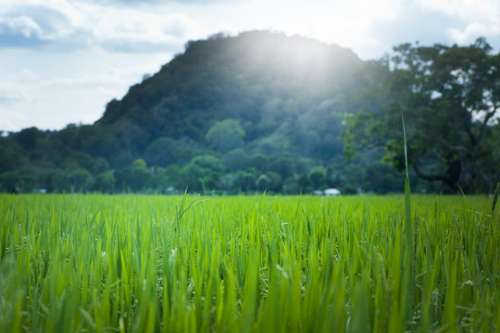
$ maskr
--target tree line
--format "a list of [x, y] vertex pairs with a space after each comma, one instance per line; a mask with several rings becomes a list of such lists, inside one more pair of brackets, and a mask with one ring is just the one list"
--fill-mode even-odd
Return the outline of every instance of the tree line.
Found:
[[402, 190], [403, 151], [401, 121], [405, 117], [408, 134], [408, 149], [413, 187], [416, 192], [466, 193], [489, 192], [499, 180], [500, 151], [500, 127], [498, 121], [500, 102], [500, 57], [483, 38], [468, 46], [402, 44], [380, 60], [362, 61], [349, 50], [301, 37], [258, 31], [243, 33], [234, 37], [220, 35], [187, 44], [185, 52], [175, 57], [156, 74], [133, 86], [122, 100], [111, 100], [99, 121], [89, 125], [70, 124], [60, 131], [49, 131], [31, 128], [2, 135], [0, 139], [0, 192], [106, 192], [180, 193], [186, 190], [199, 193], [253, 193], [260, 192], [298, 194], [333, 187], [345, 193], [393, 193]]

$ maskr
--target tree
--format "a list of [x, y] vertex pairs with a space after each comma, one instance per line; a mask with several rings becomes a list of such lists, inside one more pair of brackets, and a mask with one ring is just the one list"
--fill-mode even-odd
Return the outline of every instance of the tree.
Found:
[[242, 146], [244, 141], [245, 133], [244, 129], [241, 126], [239, 121], [235, 119], [226, 119], [215, 123], [208, 131], [206, 135], [206, 140], [210, 143], [212, 147], [221, 152], [226, 152], [238, 148]]
[[168, 189], [172, 187], [178, 191], [184, 191], [186, 188], [182, 178], [183, 178], [182, 168], [178, 165], [172, 164], [161, 170], [160, 174], [161, 180], [160, 185], [164, 186], [160, 190], [163, 192]]
[[298, 159], [293, 156], [289, 155], [285, 156], [282, 155], [272, 159], [269, 164], [269, 170], [270, 170], [278, 174], [283, 178], [287, 178], [293, 175], [296, 170], [296, 164], [298, 164]]
[[43, 136], [43, 132], [38, 129], [34, 127], [30, 127], [22, 130], [14, 135], [14, 137], [18, 144], [25, 149], [29, 150], [33, 150], [36, 146], [38, 140]]
[[12, 171], [10, 172], [4, 173], [0, 175], [0, 190], [5, 191], [9, 193], [15, 193], [32, 191], [34, 186], [30, 186], [33, 182], [29, 174], [23, 171]]
[[455, 190], [460, 187], [467, 191], [484, 191], [493, 185], [486, 180], [489, 176], [481, 173], [481, 164], [486, 162], [482, 157], [490, 139], [490, 133], [500, 106], [500, 54], [493, 54], [492, 49], [484, 39], [479, 39], [471, 45], [464, 47], [455, 45], [451, 46], [435, 45], [430, 47], [408, 44], [404, 44], [394, 48], [392, 56], [379, 63], [372, 66], [371, 71], [377, 74], [378, 80], [371, 85], [372, 95], [377, 96], [378, 106], [364, 111], [349, 120], [351, 127], [351, 138], [363, 147], [380, 145], [385, 147], [386, 159], [401, 170], [404, 166], [401, 124], [403, 115], [406, 122], [408, 141], [409, 161], [416, 175], [421, 178], [430, 181], [438, 181]]
[[142, 191], [147, 188], [150, 184], [151, 177], [151, 173], [147, 166], [146, 162], [142, 159], [138, 159], [133, 161], [131, 165], [122, 170], [118, 170], [115, 174], [117, 185], [118, 183], [122, 190]]
[[94, 187], [93, 185], [94, 190], [105, 193], [113, 193], [115, 188], [115, 184], [116, 180], [115, 179], [114, 172], [112, 171], [107, 171], [99, 174], [95, 177]]
[[245, 150], [241, 149], [237, 149], [230, 151], [223, 155], [222, 159], [226, 168], [227, 168], [232, 171], [241, 170], [245, 169], [248, 165], [249, 158], [248, 154]]
[[16, 169], [25, 162], [24, 159], [21, 148], [13, 142], [9, 142], [2, 140], [0, 143], [0, 172]]
[[298, 183], [298, 179], [295, 177], [291, 177], [287, 179], [286, 179], [283, 185], [283, 192], [287, 194], [299, 194], [301, 193], [301, 189], [299, 184]]
[[67, 177], [70, 185], [71, 192], [84, 192], [88, 191], [93, 181], [92, 175], [85, 169], [81, 168], [77, 168], [79, 169], [72, 170], [67, 173]]
[[52, 172], [50, 176], [50, 180], [48, 188], [50, 192], [59, 192], [63, 193], [72, 191], [71, 190], [71, 185], [67, 172], [64, 170], [57, 169]]
[[80, 152], [70, 152], [66, 157], [62, 163], [64, 168], [69, 169], [76, 169], [81, 168], [85, 169], [94, 174], [97, 174], [106, 171], [109, 167], [108, 162], [103, 158], [99, 157], [95, 158], [87, 154]]
[[315, 166], [317, 167], [312, 168], [309, 174], [309, 179], [311, 184], [315, 190], [321, 189], [325, 187], [327, 173], [325, 168], [321, 166]]
[[270, 179], [267, 175], [263, 174], [258, 177], [256, 183], [257, 188], [260, 192], [264, 192], [268, 190], [271, 184], [271, 180]]
[[282, 189], [283, 182], [283, 178], [280, 174], [271, 171], [266, 174], [270, 181], [269, 188], [272, 192], [280, 192]]
[[248, 192], [253, 191], [255, 190], [256, 182], [256, 175], [252, 172], [248, 170], [242, 170], [244, 171], [239, 171], [235, 173], [235, 189], [240, 191], [243, 192]]
[[218, 180], [224, 170], [224, 166], [220, 159], [211, 155], [203, 155], [196, 157], [182, 169], [182, 179], [184, 179], [184, 187], [193, 192], [204, 192], [217, 189]]
[[184, 163], [190, 160], [195, 154], [195, 150], [186, 143], [182, 141], [173, 139], [166, 137], [162, 137], [155, 140], [146, 148], [144, 156], [149, 165], [154, 165], [165, 166], [174, 163]]

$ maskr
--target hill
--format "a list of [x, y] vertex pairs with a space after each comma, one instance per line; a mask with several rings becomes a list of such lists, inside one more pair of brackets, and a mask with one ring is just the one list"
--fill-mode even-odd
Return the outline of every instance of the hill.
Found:
[[102, 117], [91, 125], [69, 125], [61, 131], [43, 131], [33, 128], [10, 134], [0, 140], [0, 186], [7, 191], [30, 191], [37, 188], [52, 191], [152, 191], [159, 192], [188, 190], [198, 192], [217, 191], [230, 192], [267, 191], [291, 193], [303, 193], [326, 187], [337, 187], [346, 192], [353, 192], [360, 188], [366, 191], [386, 192], [399, 190], [401, 176], [381, 162], [382, 151], [375, 149], [352, 161], [345, 159], [342, 137], [346, 116], [368, 106], [360, 93], [366, 81], [365, 69], [369, 64], [362, 61], [351, 50], [301, 37], [254, 30], [233, 37], [217, 35], [208, 39], [188, 42], [183, 53], [176, 56], [157, 73], [132, 87], [122, 99], [109, 102]]

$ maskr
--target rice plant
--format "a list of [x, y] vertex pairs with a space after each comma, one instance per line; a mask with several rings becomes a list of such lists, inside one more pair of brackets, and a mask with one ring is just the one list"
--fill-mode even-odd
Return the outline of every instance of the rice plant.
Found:
[[[404, 196], [312, 197], [190, 197], [70, 195], [0, 195], [0, 332], [404, 332], [494, 332], [500, 330], [500, 213], [492, 209], [489, 197], [413, 196], [409, 208]], [[405, 222], [410, 220], [414, 229], [411, 236], [413, 243], [409, 251]]]

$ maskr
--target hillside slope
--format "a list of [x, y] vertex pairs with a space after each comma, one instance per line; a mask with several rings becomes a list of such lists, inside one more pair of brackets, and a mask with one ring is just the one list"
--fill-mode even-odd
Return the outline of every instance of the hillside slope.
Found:
[[400, 188], [399, 176], [379, 162], [381, 154], [377, 150], [354, 163], [344, 160], [342, 137], [343, 124], [346, 116], [367, 105], [358, 93], [363, 87], [362, 72], [365, 64], [350, 50], [301, 37], [289, 37], [279, 33], [255, 31], [232, 37], [218, 35], [206, 40], [188, 42], [184, 53], [176, 56], [157, 73], [131, 88], [121, 100], [111, 100], [101, 118], [93, 124], [80, 126], [71, 125], [60, 131], [41, 131], [31, 127], [0, 140], [0, 185], [4, 190], [27, 191], [38, 188], [54, 191], [160, 191], [176, 190], [237, 192], [262, 191], [301, 193], [336, 185], [348, 193], [362, 186], [364, 190], [393, 191]]

